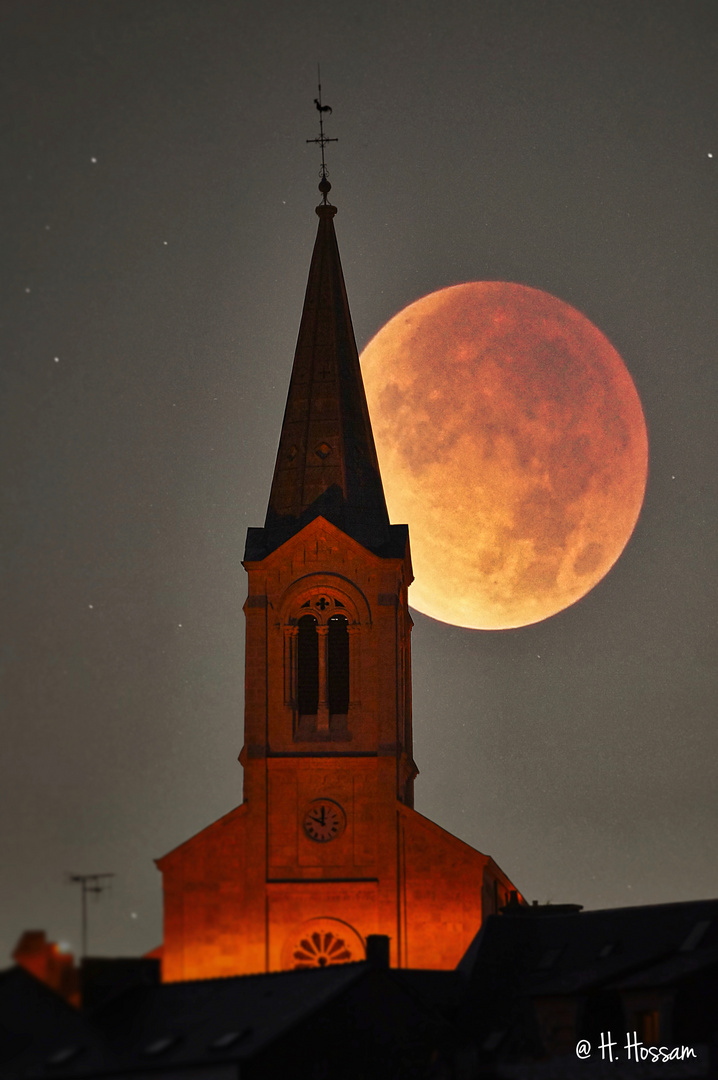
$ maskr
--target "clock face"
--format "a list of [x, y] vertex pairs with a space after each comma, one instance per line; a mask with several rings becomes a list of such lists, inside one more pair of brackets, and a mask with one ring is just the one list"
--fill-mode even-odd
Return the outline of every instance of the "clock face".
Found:
[[303, 821], [303, 827], [306, 834], [311, 840], [318, 842], [327, 842], [337, 837], [344, 829], [346, 822], [344, 811], [337, 803], [327, 799], [317, 799], [312, 802], [305, 813]]

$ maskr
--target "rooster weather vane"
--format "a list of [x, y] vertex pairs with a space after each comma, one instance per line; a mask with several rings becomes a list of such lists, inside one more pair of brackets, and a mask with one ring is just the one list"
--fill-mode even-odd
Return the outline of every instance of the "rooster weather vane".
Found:
[[318, 70], [318, 97], [313, 100], [319, 115], [319, 121], [320, 131], [319, 136], [313, 139], [307, 139], [306, 142], [318, 144], [321, 149], [321, 164], [319, 189], [323, 197], [323, 204], [328, 204], [327, 195], [331, 189], [325, 159], [325, 147], [328, 142], [337, 142], [339, 138], [329, 138], [324, 133], [323, 122], [325, 113], [332, 114], [332, 107], [322, 104], [322, 94], [319, 67]]

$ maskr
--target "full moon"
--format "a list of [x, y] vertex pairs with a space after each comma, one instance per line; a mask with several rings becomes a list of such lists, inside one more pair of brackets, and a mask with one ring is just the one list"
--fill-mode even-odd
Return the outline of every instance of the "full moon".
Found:
[[443, 622], [478, 629], [513, 629], [543, 620], [581, 599], [605, 576], [621, 554], [637, 522], [646, 486], [648, 451], [646, 428], [639, 396], [621, 357], [602, 333], [576, 309], [541, 290], [505, 282], [474, 282], [442, 289], [407, 306], [378, 331], [360, 358], [391, 520], [409, 523], [415, 579], [409, 599], [415, 609]]

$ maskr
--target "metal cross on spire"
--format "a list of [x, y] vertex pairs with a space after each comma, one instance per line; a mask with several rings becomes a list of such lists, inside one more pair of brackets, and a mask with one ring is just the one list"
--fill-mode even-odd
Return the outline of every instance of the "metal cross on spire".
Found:
[[314, 143], [319, 145], [321, 149], [321, 164], [319, 189], [323, 197], [323, 202], [326, 206], [328, 193], [331, 189], [331, 185], [328, 179], [327, 169], [325, 161], [325, 147], [327, 143], [338, 141], [338, 138], [329, 138], [324, 134], [323, 123], [324, 113], [333, 113], [330, 106], [322, 104], [322, 95], [320, 69], [318, 64], [318, 97], [314, 99], [319, 116], [320, 133], [318, 137], [306, 140], [307, 143]]

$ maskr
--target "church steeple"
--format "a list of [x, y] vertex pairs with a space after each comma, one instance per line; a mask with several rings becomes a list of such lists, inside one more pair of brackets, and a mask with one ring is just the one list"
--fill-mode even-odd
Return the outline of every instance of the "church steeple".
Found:
[[[390, 540], [390, 529], [333, 222], [336, 208], [325, 201], [315, 209], [320, 221], [311, 262], [287, 402], [262, 542], [266, 553], [276, 548], [317, 516], [321, 515], [367, 548], [378, 551]], [[325, 199], [330, 185], [324, 176], [319, 187]]]
[[411, 619], [407, 600], [412, 574], [407, 525], [389, 524], [333, 225], [335, 209], [327, 200], [329, 184], [323, 167], [319, 221], [265, 527], [249, 529], [243, 564], [247, 572], [243, 767], [244, 799], [240, 806], [160, 860], [165, 895], [163, 979], [179, 980], [328, 965], [364, 959], [367, 935], [382, 934], [391, 939], [391, 964], [398, 967], [454, 968], [476, 934], [481, 918], [504, 903], [512, 885], [491, 860], [413, 811], [414, 764], [411, 701]]

